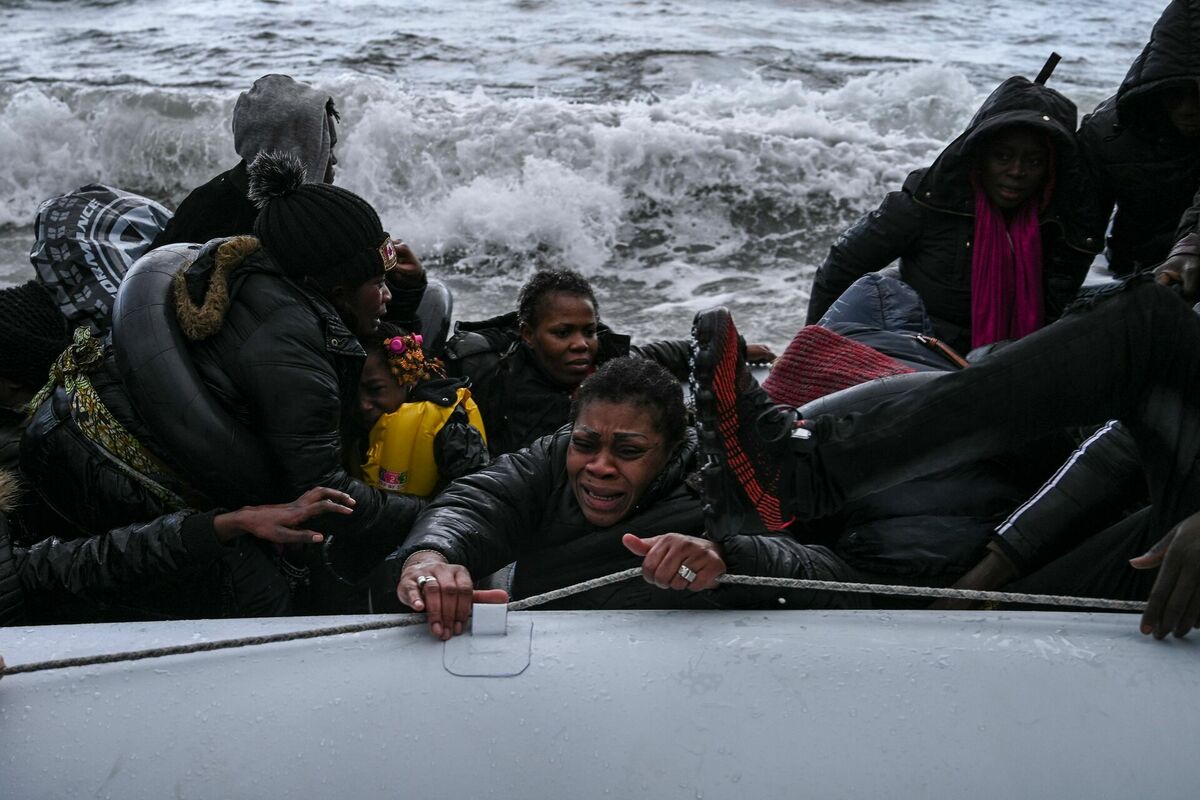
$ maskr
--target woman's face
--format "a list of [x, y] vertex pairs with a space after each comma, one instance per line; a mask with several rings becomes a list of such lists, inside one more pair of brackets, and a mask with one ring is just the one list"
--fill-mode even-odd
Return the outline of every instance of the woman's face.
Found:
[[567, 478], [585, 519], [594, 526], [607, 527], [617, 524], [633, 510], [647, 489], [662, 470], [670, 455], [668, 445], [654, 428], [650, 411], [636, 405], [594, 400], [581, 408], [573, 425], [566, 460]]
[[365, 361], [359, 383], [358, 404], [358, 415], [363, 431], [370, 431], [383, 415], [396, 411], [407, 398], [407, 388], [399, 383], [392, 374], [382, 353], [370, 353]]
[[985, 145], [980, 176], [983, 190], [993, 205], [1002, 210], [1015, 210], [1040, 194], [1048, 175], [1048, 152], [1043, 136], [1027, 128], [1011, 128], [1000, 132]]
[[548, 375], [557, 382], [569, 387], [578, 386], [592, 371], [598, 349], [597, 328], [598, 322], [594, 306], [588, 298], [564, 292], [551, 292], [542, 298], [539, 304], [536, 324], [532, 327], [523, 324], [521, 328], [522, 339], [531, 349], [538, 362]]
[[363, 337], [371, 336], [376, 331], [392, 297], [383, 274], [349, 290], [339, 287], [334, 289], [333, 298], [335, 303], [353, 329], [356, 336]]

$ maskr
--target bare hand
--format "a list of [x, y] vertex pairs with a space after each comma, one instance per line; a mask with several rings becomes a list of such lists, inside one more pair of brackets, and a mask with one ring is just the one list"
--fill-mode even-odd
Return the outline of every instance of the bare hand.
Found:
[[[960, 578], [951, 588], [959, 589], [987, 591], [996, 590], [1008, 583], [1016, 577], [1017, 571], [1007, 559], [993, 551], [989, 551], [979, 563]], [[929, 607], [934, 610], [964, 610], [976, 608], [981, 604], [977, 601], [944, 598], [936, 601]]]
[[764, 364], [772, 362], [776, 359], [776, 355], [766, 344], [747, 344], [746, 349], [746, 359], [749, 363], [756, 364]]
[[1152, 634], [1158, 640], [1173, 632], [1176, 637], [1183, 637], [1192, 629], [1200, 626], [1200, 512], [1185, 519], [1177, 525], [1147, 553], [1131, 560], [1130, 564], [1137, 569], [1149, 569], [1162, 565], [1151, 591], [1139, 628], [1143, 634]]
[[[397, 588], [397, 595], [401, 602], [418, 612], [426, 611], [431, 633], [444, 641], [463, 632], [471, 614], [473, 603], [504, 603], [509, 599], [505, 590], [475, 590], [469, 571], [461, 565], [449, 564], [443, 556], [433, 553], [422, 553], [405, 564]], [[418, 578], [430, 577], [419, 585]]]
[[307, 491], [296, 500], [287, 504], [244, 507], [235, 511], [221, 514], [214, 518], [214, 526], [218, 540], [225, 542], [243, 534], [249, 534], [263, 540], [280, 544], [297, 544], [320, 543], [324, 538], [322, 534], [298, 527], [303, 523], [324, 513], [351, 514], [356, 501], [347, 493], [323, 487], [317, 487]]
[[389, 283], [401, 289], [419, 287], [424, 279], [424, 270], [419, 260], [407, 244], [400, 241], [393, 240], [393, 246], [397, 261], [397, 266], [387, 272]]
[[[622, 538], [622, 543], [634, 554], [643, 557], [643, 579], [660, 588], [697, 591], [715, 588], [718, 584], [717, 578], [727, 571], [721, 547], [714, 542], [696, 537], [675, 533], [643, 538], [627, 533]], [[694, 579], [689, 582], [679, 574], [683, 565], [695, 573]]]
[[1185, 236], [1176, 243], [1167, 259], [1154, 270], [1155, 281], [1162, 285], [1181, 285], [1183, 297], [1191, 303], [1200, 299], [1200, 234], [1193, 233]]

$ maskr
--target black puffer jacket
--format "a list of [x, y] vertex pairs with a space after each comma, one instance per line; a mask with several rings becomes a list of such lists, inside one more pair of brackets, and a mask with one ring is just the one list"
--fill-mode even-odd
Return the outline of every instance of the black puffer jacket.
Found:
[[248, 199], [247, 163], [243, 162], [193, 190], [180, 204], [174, 215], [152, 244], [152, 248], [175, 243], [205, 243], [212, 239], [246, 235], [251, 233], [259, 209]]
[[[158, 374], [158, 391], [130, 393], [128, 378], [140, 374], [133, 368], [122, 380], [120, 347], [89, 375], [105, 407], [165, 468], [151, 477], [177, 494], [179, 501], [168, 505], [79, 431], [61, 387], [37, 409], [22, 440], [22, 470], [55, 510], [95, 534], [185, 507], [236, 506], [290, 501], [316, 485], [347, 491], [358, 502], [352, 516], [328, 515], [315, 519], [310, 527], [327, 534], [326, 555], [336, 573], [351, 580], [360, 577], [400, 543], [423, 500], [384, 493], [350, 477], [342, 465], [342, 431], [348, 431], [364, 352], [330, 303], [319, 294], [287, 279], [252, 237], [210, 242], [184, 271], [183, 295], [176, 293], [176, 317], [188, 341], [178, 346], [165, 339], [152, 343], [149, 366], [168, 363]], [[202, 435], [195, 420], [211, 407], [219, 410], [230, 428]], [[182, 389], [164, 411], [165, 382], [197, 383]], [[137, 285], [131, 277], [122, 291]]]
[[[545, 373], [519, 336], [516, 311], [484, 321], [456, 323], [454, 336], [447, 342], [445, 353], [447, 370], [451, 375], [470, 378], [472, 395], [479, 407], [485, 425], [489, 449], [493, 456], [515, 451], [559, 429], [568, 419], [573, 389], [563, 387]], [[655, 360], [683, 381], [688, 378], [690, 345], [687, 341], [665, 341], [631, 347], [629, 336], [616, 333], [601, 324], [598, 330], [599, 347], [596, 366], [614, 358], [631, 354]]]
[[[329, 515], [315, 519], [310, 527], [333, 537], [327, 551], [337, 572], [355, 578], [391, 551], [403, 538], [422, 502], [414, 498], [381, 492], [351, 477], [342, 466], [342, 430], [348, 430], [365, 352], [326, 298], [288, 279], [251, 237], [242, 237], [203, 253], [185, 272], [190, 303], [176, 302], [181, 327], [191, 340], [189, 354], [203, 381], [226, 410], [260, 437], [276, 471], [262, 477], [262, 487], [252, 487], [277, 502], [289, 501], [316, 485], [348, 492], [357, 502], [351, 516]], [[227, 273], [228, 306], [224, 309], [213, 299], [218, 297]]]
[[1079, 139], [1096, 184], [1100, 218], [1105, 223], [1115, 203], [1117, 207], [1108, 243], [1110, 268], [1121, 276], [1162, 262], [1178, 237], [1195, 229], [1200, 212], [1193, 211], [1176, 231], [1182, 217], [1193, 203], [1200, 184], [1200, 139], [1181, 136], [1170, 123], [1157, 95], [1159, 91], [1200, 81], [1200, 0], [1174, 0], [1165, 10], [1154, 27], [1149, 41], [1132, 65], [1116, 94], [1104, 101], [1082, 121]]
[[[516, 560], [513, 596], [524, 597], [640, 565], [641, 561], [620, 543], [625, 532], [645, 537], [672, 532], [703, 536], [703, 521], [699, 496], [686, 478], [695, 467], [696, 443], [694, 431], [670, 460], [629, 517], [611, 528], [597, 529], [586, 521], [566, 479], [565, 460], [571, 432], [567, 428], [538, 440], [527, 449], [501, 457], [490, 466], [449, 486], [418, 518], [407, 541], [390, 559], [396, 573], [406, 557], [419, 550], [437, 550], [453, 563], [463, 564], [479, 579]], [[853, 573], [827, 549], [803, 545], [783, 536], [736, 536], [722, 543], [730, 573], [845, 579]], [[609, 607], [752, 606], [775, 602], [781, 592], [744, 591], [727, 587], [700, 593], [660, 590], [643, 581], [634, 581], [568, 599], [569, 607]], [[837, 598], [809, 596], [793, 595], [789, 602], [807, 605], [835, 603]]]
[[[188, 579], [221, 559], [225, 547], [216, 538], [212, 520], [215, 513], [176, 512], [146, 523], [131, 525], [102, 534], [76, 539], [47, 538], [27, 548], [14, 548], [16, 572], [28, 614], [32, 621], [74, 622], [94, 616], [103, 608], [124, 610], [123, 616], [151, 617], [212, 616], [220, 604], [220, 597], [189, 597], [178, 592], [173, 597], [170, 588], [183, 588]], [[208, 589], [219, 589], [219, 580], [206, 585]]]
[[[201, 570], [218, 559], [227, 550], [216, 537], [212, 513], [180, 512], [99, 535], [65, 540], [55, 537], [45, 538], [26, 548], [13, 543], [9, 516], [19, 505], [21, 492], [15, 473], [0, 470], [0, 626], [43, 620], [70, 621], [71, 608], [124, 602], [145, 591], [148, 585], [161, 579]], [[169, 602], [186, 603], [190, 599], [176, 596]]]
[[974, 196], [970, 180], [978, 146], [988, 132], [1013, 124], [1033, 125], [1049, 134], [1056, 146], [1055, 193], [1049, 207], [1039, 215], [1043, 252], [1043, 290], [1046, 322], [1056, 319], [1075, 295], [1100, 244], [1094, 213], [1087, 213], [1080, 198], [1087, 195], [1087, 177], [1075, 147], [1076, 110], [1074, 104], [1054, 90], [1016, 76], [1005, 81], [987, 98], [965, 131], [942, 151], [931, 167], [910, 173], [901, 191], [889, 193], [879, 208], [864, 217], [837, 239], [815, 278], [806, 322], [814, 325], [841, 293], [862, 275], [882, 269], [899, 258], [901, 279], [916, 289], [925, 305], [937, 337], [963, 354], [970, 349], [970, 302], [974, 224]]

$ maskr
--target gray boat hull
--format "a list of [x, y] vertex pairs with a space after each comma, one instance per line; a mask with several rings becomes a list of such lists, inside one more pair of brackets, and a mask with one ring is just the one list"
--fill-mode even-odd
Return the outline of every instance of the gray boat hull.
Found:
[[[435, 641], [423, 626], [111, 665], [10, 676], [0, 681], [0, 794], [7, 798], [414, 797], [422, 798], [1027, 797], [1063, 798], [1194, 797], [1200, 778], [1195, 748], [1200, 738], [1200, 640], [1155, 642], [1139, 635], [1133, 615], [1050, 613], [780, 612], [524, 612], [509, 615], [510, 633], [503, 642]], [[0, 629], [0, 652], [10, 664], [342, 624], [364, 618], [295, 618]], [[466, 678], [446, 669], [456, 664], [486, 675]]]

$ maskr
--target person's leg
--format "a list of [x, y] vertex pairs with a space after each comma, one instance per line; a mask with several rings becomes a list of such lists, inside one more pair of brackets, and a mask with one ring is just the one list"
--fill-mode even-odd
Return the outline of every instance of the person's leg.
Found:
[[739, 485], [768, 529], [779, 529], [793, 517], [825, 516], [846, 502], [914, 478], [1012, 448], [1057, 428], [1123, 418], [1143, 448], [1154, 506], [1175, 519], [1196, 509], [1197, 493], [1181, 491], [1194, 482], [1200, 435], [1179, 438], [1180, 427], [1200, 412], [1200, 319], [1173, 292], [1150, 284], [1139, 284], [1089, 310], [1066, 318], [968, 368], [884, 402], [865, 412], [803, 421], [812, 438], [802, 440], [786, 435], [794, 414], [775, 408], [739, 365], [735, 329], [723, 309], [697, 316], [697, 407], [708, 474]]
[[1054, 594], [1081, 597], [1100, 597], [1124, 600], [1139, 600], [1146, 597], [1157, 575], [1157, 570], [1136, 570], [1128, 561], [1144, 553], [1162, 536], [1152, 528], [1152, 508], [1146, 507], [1087, 539], [1077, 547], [1031, 573], [1004, 586], [1003, 591], [1042, 594]]

